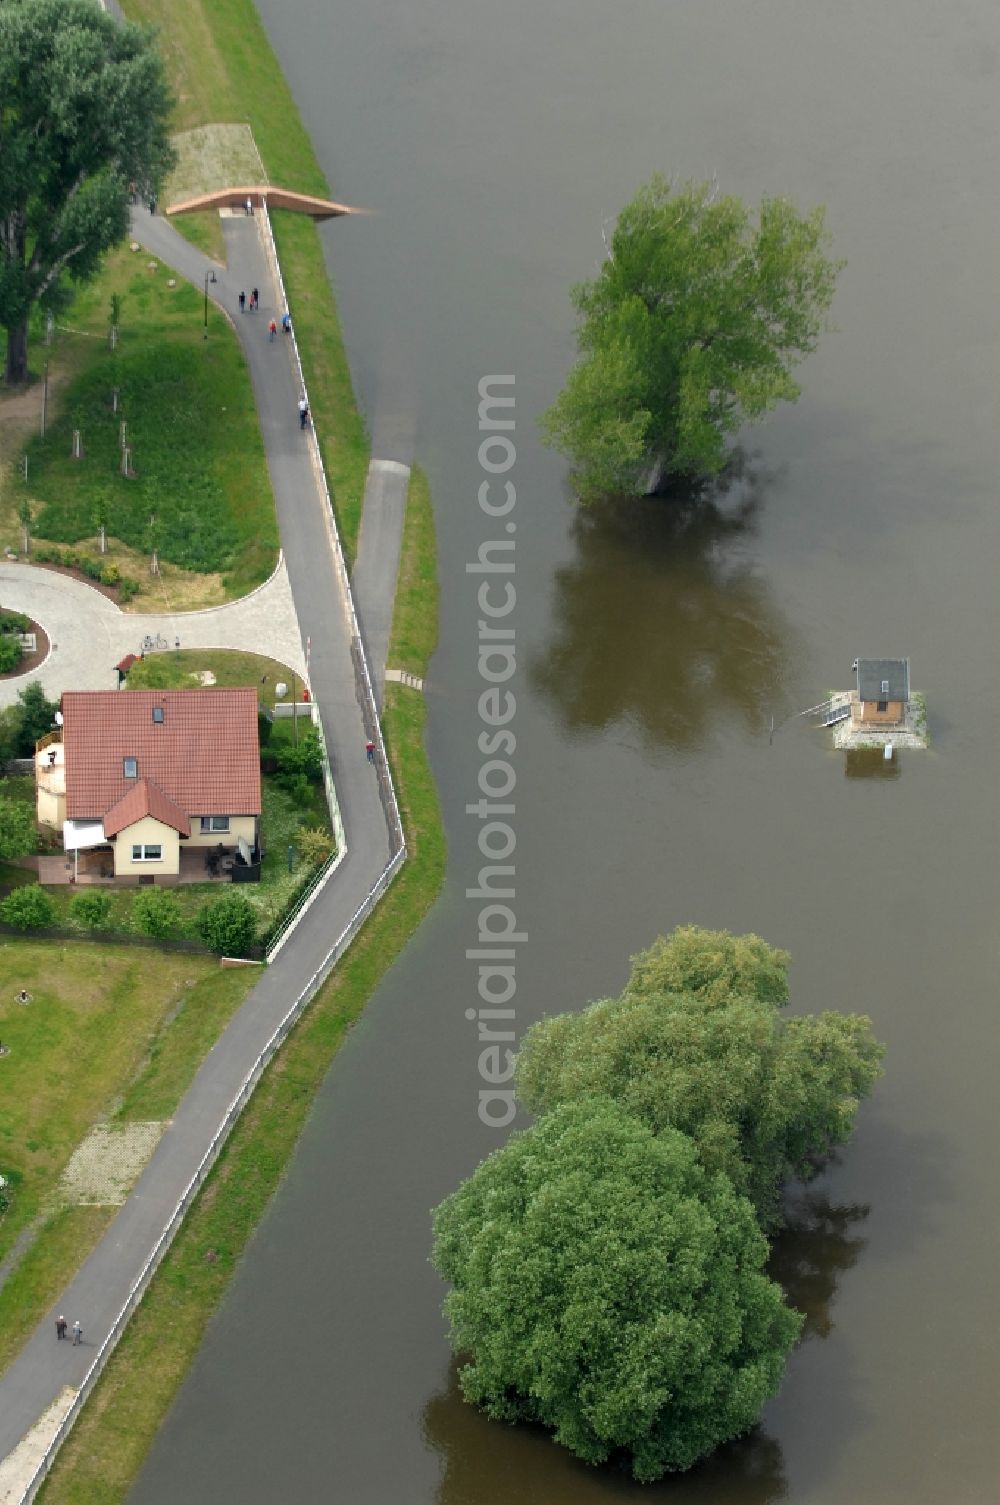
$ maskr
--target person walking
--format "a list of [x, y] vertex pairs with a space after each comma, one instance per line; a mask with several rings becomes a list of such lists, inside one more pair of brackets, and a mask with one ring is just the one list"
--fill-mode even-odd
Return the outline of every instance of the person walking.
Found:
[[270, 321], [268, 330], [269, 334], [269, 340], [273, 343], [277, 330], [276, 322], [273, 317]]
[[55, 1327], [56, 1325], [57, 1340], [62, 1340], [66, 1338], [67, 1330], [67, 1319], [61, 1314], [56, 1320]]
[[259, 295], [258, 290], [255, 286], [252, 291], [252, 298], [253, 306], [255, 311], [259, 309]]
[[366, 744], [366, 751], [367, 761], [373, 764], [375, 760], [375, 743], [369, 740]]
[[298, 404], [298, 410], [301, 431], [305, 429], [308, 420], [309, 412], [307, 400], [304, 395], [300, 397]]
[[246, 298], [245, 290], [241, 290], [238, 297], [239, 308], [241, 313], [245, 312]]
[[152, 193], [149, 197], [148, 202], [149, 213], [155, 216], [156, 206], [156, 197]]
[[289, 335], [291, 334], [291, 322], [289, 313], [287, 311], [283, 314], [282, 323], [282, 329], [284, 334]]
[[253, 212], [253, 206], [251, 198], [248, 196], [245, 201], [245, 215], [248, 217], [252, 216]]
[[79, 1346], [82, 1342], [82, 1326], [78, 1318], [73, 1324], [72, 1333], [72, 1342], [73, 1346]]

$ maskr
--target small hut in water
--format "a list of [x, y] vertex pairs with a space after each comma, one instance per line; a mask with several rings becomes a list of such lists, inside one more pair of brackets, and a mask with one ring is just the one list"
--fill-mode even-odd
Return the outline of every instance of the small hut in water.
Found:
[[910, 680], [910, 663], [908, 658], [858, 658], [852, 666], [856, 676], [856, 688], [836, 693], [820, 707], [814, 708], [820, 715], [822, 725], [832, 730], [835, 747], [842, 749], [899, 747], [922, 748], [927, 746], [926, 715], [923, 696], [912, 690]]
[[855, 727], [878, 728], [899, 726], [905, 721], [907, 708], [910, 698], [910, 667], [908, 658], [874, 659], [857, 658], [854, 663], [856, 675], [856, 692], [851, 698], [851, 720]]

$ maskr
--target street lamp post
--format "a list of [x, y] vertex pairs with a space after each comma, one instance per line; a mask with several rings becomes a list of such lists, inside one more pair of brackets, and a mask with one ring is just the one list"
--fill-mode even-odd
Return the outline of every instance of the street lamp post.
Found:
[[209, 282], [216, 283], [217, 279], [213, 269], [209, 269], [205, 271], [204, 282], [204, 337], [207, 341], [208, 333], [208, 290]]

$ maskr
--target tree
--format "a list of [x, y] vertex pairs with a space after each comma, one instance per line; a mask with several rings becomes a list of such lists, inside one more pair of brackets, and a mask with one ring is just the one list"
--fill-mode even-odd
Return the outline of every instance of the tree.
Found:
[[20, 755], [19, 750], [21, 734], [21, 708], [16, 705], [4, 707], [0, 712], [0, 765]]
[[250, 901], [241, 895], [233, 893], [203, 907], [198, 916], [198, 931], [212, 950], [227, 956], [244, 957], [252, 946], [256, 936], [258, 912]]
[[140, 932], [158, 939], [170, 938], [178, 933], [181, 927], [181, 913], [176, 895], [166, 890], [153, 887], [139, 891], [134, 897], [132, 905], [132, 918], [135, 928]]
[[105, 927], [110, 919], [112, 900], [110, 895], [96, 888], [90, 888], [76, 893], [70, 903], [70, 913], [75, 920], [89, 929], [99, 930]]
[[546, 441], [574, 457], [576, 484], [583, 500], [646, 489], [661, 472], [697, 479], [719, 473], [726, 461], [725, 439], [784, 400], [794, 400], [800, 392], [791, 371], [817, 345], [841, 263], [830, 260], [822, 207], [801, 217], [786, 199], [763, 199], [756, 222], [738, 198], [718, 196], [710, 185], [688, 182], [675, 185], [656, 175], [621, 212], [598, 276], [573, 288], [580, 356], [561, 395], [542, 420]]
[[300, 855], [307, 864], [317, 866], [328, 859], [334, 849], [334, 839], [332, 834], [323, 827], [301, 827], [295, 834], [295, 841]]
[[18, 739], [18, 756], [26, 757], [34, 755], [36, 742], [53, 729], [58, 703], [48, 700], [39, 681], [32, 680], [18, 692], [19, 732]]
[[52, 925], [55, 917], [55, 908], [52, 898], [38, 883], [16, 887], [0, 904], [0, 919], [20, 930], [39, 929]]
[[0, 673], [8, 673], [17, 667], [24, 653], [19, 639], [12, 634], [2, 633], [0, 637]]
[[0, 796], [0, 859], [12, 860], [35, 852], [37, 844], [37, 832], [33, 805], [5, 796]]
[[777, 1389], [802, 1321], [762, 1271], [768, 1248], [749, 1205], [722, 1175], [706, 1175], [688, 1138], [670, 1130], [658, 1136], [607, 1099], [560, 1107], [491, 1155], [435, 1213], [434, 1263], [453, 1288], [445, 1301], [454, 1350], [469, 1357], [459, 1376], [464, 1396], [498, 1420], [530, 1420], [552, 1429], [555, 1439], [585, 1461], [595, 1464], [624, 1449], [636, 1478], [648, 1482], [671, 1470], [682, 1470], [754, 1425], [764, 1403]]
[[789, 1180], [811, 1178], [831, 1151], [849, 1138], [859, 1105], [878, 1077], [884, 1048], [874, 1039], [868, 1017], [833, 1013], [784, 1019], [777, 1010], [787, 1001], [787, 956], [754, 936], [738, 937], [688, 926], [635, 957], [627, 988], [620, 997], [595, 1002], [582, 1011], [545, 1018], [528, 1030], [516, 1063], [517, 1094], [529, 1109], [542, 1113], [570, 1101], [610, 1096], [656, 1132], [677, 1128], [692, 1138], [708, 1171], [723, 1171], [752, 1202], [765, 1229], [780, 1224], [783, 1185]]
[[36, 304], [55, 314], [70, 300], [70, 282], [84, 283], [97, 272], [102, 254], [125, 235], [129, 222], [128, 183], [156, 190], [174, 160], [166, 128], [172, 102], [151, 32], [132, 24], [121, 25], [93, 4], [67, 4], [64, 0], [21, 0], [0, 5], [0, 323], [7, 331], [6, 381], [26, 380], [28, 315]]

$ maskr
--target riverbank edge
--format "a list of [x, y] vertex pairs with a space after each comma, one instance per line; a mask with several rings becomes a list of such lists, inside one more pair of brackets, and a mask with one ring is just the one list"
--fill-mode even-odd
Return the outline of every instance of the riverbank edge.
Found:
[[[426, 706], [422, 696], [403, 686], [386, 685], [382, 730], [398, 794], [409, 856], [400, 873], [261, 1080], [36, 1498], [49, 1503], [69, 1501], [103, 1505], [125, 1500], [164, 1417], [198, 1351], [206, 1329], [288, 1165], [334, 1055], [377, 986], [431, 908], [445, 877], [445, 840], [438, 799], [425, 747]], [[355, 555], [368, 456], [367, 438], [355, 402], [335, 304], [315, 225], [283, 215], [275, 232], [337, 516], [349, 560]], [[415, 467], [409, 485], [390, 646], [391, 661], [423, 679], [437, 639], [437, 587], [434, 521], [427, 478]], [[228, 16], [278, 66], [251, 0], [228, 0]], [[293, 111], [296, 131], [305, 134], [290, 94], [282, 107], [282, 125]], [[170, 42], [170, 11], [164, 10], [160, 28]], [[310, 147], [309, 176], [318, 172]]]
[[[443, 881], [445, 848], [437, 795], [424, 745], [426, 706], [422, 696], [403, 686], [387, 685], [383, 731], [398, 790], [410, 856], [390, 889], [263, 1077], [54, 1465], [37, 1499], [48, 1505], [113, 1505], [126, 1499], [155, 1436], [200, 1347], [206, 1329], [290, 1161], [332, 1059], [373, 992], [429, 910]], [[393, 642], [408, 640], [407, 666], [416, 674], [424, 671], [436, 638], [437, 592], [434, 571], [434, 527], [426, 478], [415, 470], [408, 494], [402, 561], [393, 626]]]

